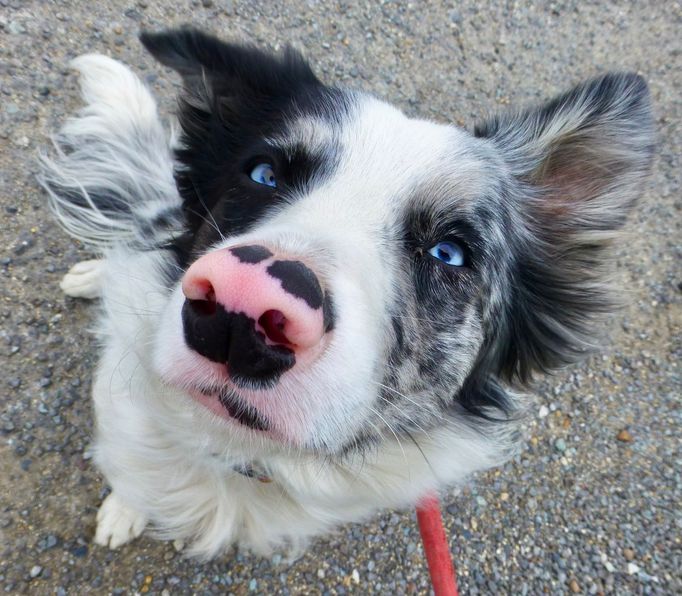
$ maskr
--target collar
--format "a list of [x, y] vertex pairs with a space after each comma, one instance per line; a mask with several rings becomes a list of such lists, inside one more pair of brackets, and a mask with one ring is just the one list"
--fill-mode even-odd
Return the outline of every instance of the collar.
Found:
[[232, 469], [236, 472], [248, 478], [256, 479], [262, 483], [271, 483], [273, 480], [271, 476], [266, 472], [264, 468], [253, 463], [247, 463], [241, 464], [234, 465]]

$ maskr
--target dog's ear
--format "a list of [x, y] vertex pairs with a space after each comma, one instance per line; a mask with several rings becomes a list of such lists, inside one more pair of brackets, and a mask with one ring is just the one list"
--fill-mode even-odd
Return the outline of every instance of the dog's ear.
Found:
[[255, 111], [287, 100], [303, 90], [321, 84], [304, 58], [289, 46], [277, 55], [252, 46], [225, 42], [196, 29], [186, 27], [154, 33], [144, 31], [140, 36], [140, 40], [153, 56], [163, 64], [176, 70], [183, 77], [184, 89], [180, 104], [179, 122], [184, 132], [193, 137], [200, 143], [214, 130], [214, 125], [231, 127], [234, 123], [245, 118], [249, 120]]
[[187, 27], [157, 33], [141, 32], [140, 40], [150, 53], [160, 62], [181, 74], [188, 89], [196, 94], [202, 92], [210, 96], [226, 96], [247, 93], [255, 100], [260, 96], [278, 96], [301, 86], [319, 84], [318, 80], [308, 64], [298, 52], [288, 46], [279, 56], [251, 46], [224, 42], [217, 38], [195, 29]]
[[640, 192], [651, 165], [654, 145], [654, 129], [648, 89], [643, 79], [635, 74], [609, 74], [585, 83], [539, 108], [500, 116], [475, 128], [475, 136], [489, 138], [499, 149], [517, 181], [514, 200], [520, 213], [521, 233], [510, 241], [515, 260], [509, 277], [514, 296], [501, 323], [505, 333], [496, 343], [496, 371], [508, 380], [528, 381], [534, 371], [547, 371], [581, 358], [597, 342], [596, 319], [611, 312], [613, 305], [608, 283], [609, 255], [628, 214]]

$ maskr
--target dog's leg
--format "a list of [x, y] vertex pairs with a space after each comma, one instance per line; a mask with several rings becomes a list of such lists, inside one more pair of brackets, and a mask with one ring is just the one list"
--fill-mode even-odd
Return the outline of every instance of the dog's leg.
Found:
[[89, 299], [94, 299], [100, 295], [102, 289], [103, 259], [81, 261], [73, 266], [60, 282], [60, 287], [67, 296]]
[[131, 508], [118, 497], [115, 492], [108, 495], [99, 508], [97, 515], [97, 527], [94, 542], [102, 546], [107, 546], [111, 549], [115, 549], [140, 536], [147, 524], [146, 516]]

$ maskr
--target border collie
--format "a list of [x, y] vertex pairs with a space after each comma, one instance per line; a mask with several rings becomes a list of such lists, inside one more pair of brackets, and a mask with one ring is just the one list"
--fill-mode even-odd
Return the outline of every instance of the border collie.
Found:
[[470, 474], [502, 463], [516, 452], [523, 409], [520, 394], [534, 376], [581, 359], [600, 343], [598, 321], [613, 310], [608, 281], [612, 249], [649, 171], [655, 143], [647, 84], [635, 74], [606, 74], [578, 86], [543, 105], [501, 114], [467, 131], [451, 125], [411, 118], [368, 93], [324, 85], [294, 49], [276, 54], [223, 41], [187, 28], [141, 35], [142, 43], [160, 62], [180, 73], [183, 83], [175, 127], [165, 128], [150, 92], [125, 65], [101, 55], [82, 55], [72, 63], [80, 73], [85, 107], [56, 134], [53, 153], [42, 158], [41, 180], [57, 218], [68, 232], [95, 250], [99, 258], [74, 265], [60, 284], [67, 295], [101, 299], [98, 328], [102, 353], [93, 386], [96, 426], [93, 457], [112, 489], [98, 511], [95, 542], [115, 549], [149, 529], [162, 538], [186, 541], [193, 555], [209, 559], [234, 543], [264, 554], [275, 548], [301, 549], [309, 539], [342, 523], [365, 518], [380, 508], [410, 507], [426, 494], [461, 482]]

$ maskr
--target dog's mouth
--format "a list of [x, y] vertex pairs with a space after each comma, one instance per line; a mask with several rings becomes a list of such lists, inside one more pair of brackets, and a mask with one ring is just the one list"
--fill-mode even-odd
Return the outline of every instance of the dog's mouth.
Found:
[[197, 389], [190, 391], [190, 395], [214, 413], [221, 417], [234, 421], [253, 430], [262, 431], [269, 431], [270, 425], [266, 419], [252, 406], [246, 403], [234, 390], [225, 387], [216, 392]]
[[269, 430], [269, 425], [265, 419], [259, 414], [255, 408], [246, 404], [233, 391], [229, 390], [222, 390], [218, 396], [218, 400], [228, 413], [232, 417], [240, 423], [254, 430], [265, 431]]

